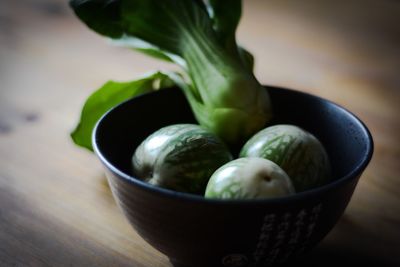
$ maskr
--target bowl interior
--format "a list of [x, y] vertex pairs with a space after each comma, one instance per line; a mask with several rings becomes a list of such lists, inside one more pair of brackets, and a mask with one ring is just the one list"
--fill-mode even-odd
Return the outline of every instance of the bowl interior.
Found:
[[[352, 177], [361, 173], [368, 163], [372, 155], [373, 143], [369, 131], [361, 121], [351, 113], [343, 108], [327, 100], [315, 96], [292, 90], [271, 87], [267, 87], [270, 93], [274, 112], [274, 120], [269, 124], [293, 124], [299, 126], [312, 133], [322, 142], [326, 149], [331, 162], [333, 175], [336, 180], [341, 178]], [[194, 116], [182, 92], [176, 88], [172, 88], [141, 96], [124, 102], [110, 111], [99, 121], [94, 134], [94, 143], [100, 153], [110, 164], [127, 175], [131, 176], [131, 157], [135, 149], [148, 135], [164, 126], [177, 123], [196, 123]]]

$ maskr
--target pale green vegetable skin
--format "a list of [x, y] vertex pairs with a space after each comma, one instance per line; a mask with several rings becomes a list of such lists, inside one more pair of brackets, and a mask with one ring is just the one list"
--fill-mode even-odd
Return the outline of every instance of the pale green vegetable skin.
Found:
[[331, 169], [328, 157], [324, 147], [317, 138], [310, 133], [294, 125], [276, 125], [265, 128], [249, 139], [240, 152], [240, 157], [260, 157], [271, 160], [280, 166], [288, 175], [292, 180], [297, 192], [308, 190], [325, 184], [331, 180]]
[[139, 178], [151, 184], [177, 191], [199, 194], [204, 194], [204, 190], [210, 177], [215, 170], [232, 159], [232, 155], [222, 141], [209, 131], [197, 125], [191, 124], [177, 124], [162, 128], [147, 137], [137, 148], [132, 158], [133, 173]]
[[207, 185], [205, 196], [207, 198], [230, 199], [255, 199], [279, 197], [294, 194], [295, 192], [294, 188], [290, 179], [284, 171], [277, 165], [271, 161], [261, 158], [239, 158], [228, 163], [217, 169], [211, 177]]

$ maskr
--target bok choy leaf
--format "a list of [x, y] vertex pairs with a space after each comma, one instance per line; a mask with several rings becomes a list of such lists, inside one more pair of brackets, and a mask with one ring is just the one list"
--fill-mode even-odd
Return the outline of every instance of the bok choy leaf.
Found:
[[228, 1], [218, 0], [210, 0], [206, 3], [200, 0], [71, 0], [70, 4], [79, 18], [89, 27], [99, 33], [136, 49], [150, 55], [179, 64], [189, 79], [189, 84], [181, 86], [190, 104], [199, 123], [208, 128], [223, 139], [227, 144], [237, 144], [242, 143], [250, 136], [265, 126], [272, 116], [270, 99], [268, 93], [257, 80], [252, 72], [253, 58], [250, 53], [237, 45], [235, 37], [235, 33], [241, 16], [241, 1], [235, 0]]
[[[163, 88], [171, 87], [175, 85], [173, 81], [168, 76], [173, 74], [159, 72], [155, 72], [147, 75], [134, 81], [128, 82], [121, 82], [109, 81], [89, 96], [84, 105], [81, 114], [80, 121], [77, 126], [71, 134], [71, 137], [76, 144], [92, 151], [93, 149], [91, 140], [92, 132], [97, 122], [103, 114], [104, 114], [110, 109], [124, 101], [142, 94]], [[178, 77], [178, 75], [174, 75], [174, 77]]]

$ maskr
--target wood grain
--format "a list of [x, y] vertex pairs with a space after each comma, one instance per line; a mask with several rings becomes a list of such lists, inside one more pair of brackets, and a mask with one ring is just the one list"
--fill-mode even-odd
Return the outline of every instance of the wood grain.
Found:
[[[66, 0], [2, 0], [0, 6], [0, 266], [171, 266], [167, 258], [146, 244], [129, 225], [116, 206], [104, 178], [101, 166], [93, 154], [74, 146], [69, 138], [69, 133], [77, 121], [82, 103], [93, 90], [109, 79], [125, 81], [156, 69], [175, 69], [171, 65], [154, 60], [134, 52], [114, 47], [82, 25], [67, 7]], [[298, 89], [327, 98], [344, 106], [362, 119], [370, 129], [375, 141], [375, 152], [371, 163], [362, 177], [350, 204], [340, 222], [304, 263], [310, 266], [350, 264], [366, 264], [380, 266], [400, 266], [400, 141], [400, 75], [400, 3], [396, 1], [278, 1], [246, 0], [238, 36], [241, 43], [256, 55], [256, 75], [263, 83]]]

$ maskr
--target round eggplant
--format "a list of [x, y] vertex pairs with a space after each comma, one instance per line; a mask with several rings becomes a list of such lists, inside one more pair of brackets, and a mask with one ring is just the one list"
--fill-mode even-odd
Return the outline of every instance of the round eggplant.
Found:
[[240, 157], [260, 157], [271, 160], [281, 167], [288, 175], [291, 179], [297, 192], [303, 191], [317, 187], [327, 183], [331, 178], [331, 168], [327, 153], [319, 140], [312, 134], [294, 125], [286, 125], [282, 124], [265, 128], [256, 134], [247, 141], [240, 152]]
[[149, 136], [138, 146], [132, 158], [133, 172], [135, 176], [151, 184], [176, 191], [199, 194], [203, 194], [207, 183], [212, 173], [218, 168], [227, 162], [232, 160], [232, 156], [228, 149], [222, 141], [212, 133], [198, 125], [192, 124], [175, 124], [160, 129]]
[[229, 162], [215, 171], [211, 177], [207, 185], [205, 195], [206, 198], [232, 199], [246, 199], [269, 198], [285, 196], [295, 193], [295, 191], [291, 181], [287, 174], [276, 164], [269, 160], [253, 157], [255, 158], [240, 158]]

